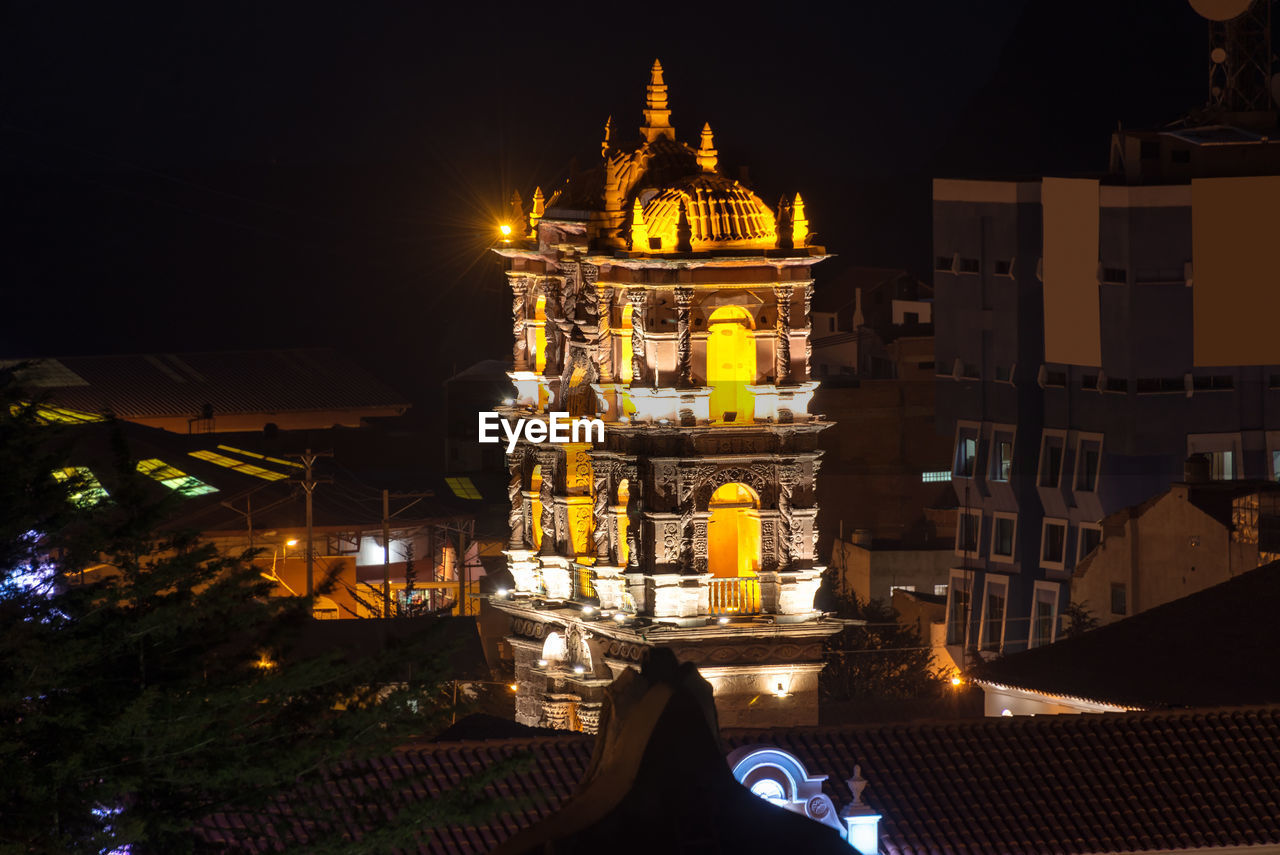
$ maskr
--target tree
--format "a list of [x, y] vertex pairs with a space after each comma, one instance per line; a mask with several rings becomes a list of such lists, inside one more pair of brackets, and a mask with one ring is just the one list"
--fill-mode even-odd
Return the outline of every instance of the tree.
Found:
[[863, 603], [853, 592], [836, 590], [828, 583], [824, 605], [838, 617], [866, 622], [847, 626], [841, 631], [829, 637], [826, 643], [826, 664], [820, 676], [820, 687], [825, 698], [842, 701], [858, 698], [910, 698], [933, 697], [941, 686], [940, 676], [932, 672], [931, 650], [914, 629], [899, 622], [898, 612], [878, 599]]
[[1076, 638], [1098, 627], [1100, 622], [1086, 601], [1076, 602], [1072, 601], [1062, 613], [1063, 623], [1063, 631], [1065, 638]]
[[[302, 651], [302, 630], [311, 624], [310, 599], [273, 596], [272, 586], [244, 555], [226, 556], [188, 534], [159, 534], [168, 507], [155, 499], [120, 443], [109, 498], [86, 503], [87, 476], [67, 464], [68, 432], [41, 423], [39, 409], [0, 376], [0, 771], [5, 820], [0, 826], [0, 852], [185, 853], [203, 848], [194, 828], [212, 813], [259, 809], [290, 791], [318, 784], [348, 760], [375, 756], [447, 722], [448, 696], [441, 689], [449, 651], [440, 649], [431, 631], [373, 660]], [[412, 801], [361, 850], [380, 851], [406, 843], [425, 820], [475, 804], [474, 788], [435, 803]], [[294, 816], [306, 820], [306, 804], [296, 804]]]

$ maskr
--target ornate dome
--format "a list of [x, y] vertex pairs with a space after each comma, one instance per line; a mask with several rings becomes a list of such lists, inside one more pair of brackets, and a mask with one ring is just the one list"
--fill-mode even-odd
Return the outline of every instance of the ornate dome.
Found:
[[753, 193], [739, 183], [716, 173], [704, 172], [674, 182], [664, 187], [642, 189], [638, 195], [651, 245], [643, 249], [675, 250], [677, 244], [681, 202], [685, 205], [690, 231], [690, 243], [693, 250], [711, 244], [726, 248], [768, 248], [774, 245], [776, 238], [776, 219], [774, 213]]

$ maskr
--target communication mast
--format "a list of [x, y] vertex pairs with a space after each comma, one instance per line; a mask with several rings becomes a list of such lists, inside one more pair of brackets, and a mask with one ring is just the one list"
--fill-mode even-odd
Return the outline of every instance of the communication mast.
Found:
[[1253, 118], [1243, 114], [1264, 114], [1272, 120], [1280, 89], [1280, 80], [1272, 73], [1275, 66], [1272, 45], [1272, 8], [1274, 0], [1190, 0], [1191, 8], [1209, 22], [1209, 111], [1217, 115], [1230, 114], [1237, 120]]

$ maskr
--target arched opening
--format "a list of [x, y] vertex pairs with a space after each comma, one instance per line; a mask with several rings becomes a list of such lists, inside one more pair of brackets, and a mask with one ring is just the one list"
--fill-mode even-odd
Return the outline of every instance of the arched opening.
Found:
[[719, 487], [712, 495], [709, 503], [710, 517], [708, 527], [708, 571], [718, 578], [754, 577], [759, 573], [761, 557], [761, 533], [758, 496], [749, 486], [737, 482], [730, 482]]
[[708, 319], [707, 362], [707, 382], [712, 388], [710, 403], [710, 415], [714, 422], [752, 422], [754, 417], [754, 398], [745, 386], [756, 382], [756, 359], [755, 342], [752, 333], [754, 326], [750, 313], [738, 306], [724, 306], [715, 310]]
[[532, 495], [531, 511], [532, 525], [532, 546], [536, 550], [541, 549], [542, 533], [541, 519], [542, 515], [542, 504], [540, 498], [542, 482], [541, 465], [535, 465], [531, 473], [529, 489]]
[[539, 295], [536, 299], [534, 317], [531, 325], [534, 327], [535, 350], [534, 371], [539, 374], [544, 373], [546, 362], [546, 332], [545, 328], [546, 316], [545, 310], [546, 300], [545, 295]]

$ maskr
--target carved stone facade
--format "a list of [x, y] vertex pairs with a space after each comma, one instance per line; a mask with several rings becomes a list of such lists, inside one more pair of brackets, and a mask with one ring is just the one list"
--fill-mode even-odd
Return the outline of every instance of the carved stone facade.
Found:
[[708, 130], [697, 148], [677, 142], [667, 116], [661, 67], [654, 64], [640, 148], [622, 149], [605, 139], [602, 187], [568, 185], [495, 250], [505, 261], [513, 298], [515, 402], [497, 411], [508, 421], [549, 421], [551, 412], [599, 416], [605, 437], [556, 445], [522, 441], [509, 458], [510, 540], [507, 553], [515, 590], [493, 603], [512, 616], [517, 665], [517, 718], [528, 724], [586, 730], [595, 728], [601, 687], [656, 645], [670, 646], [715, 674], [717, 701], [736, 723], [764, 725], [817, 722], [816, 681], [821, 665], [821, 639], [840, 628], [812, 608], [822, 571], [815, 550], [817, 437], [827, 424], [807, 411], [815, 386], [807, 370], [812, 267], [826, 257], [823, 248], [808, 245], [799, 201], [776, 214], [746, 187], [721, 175]]

